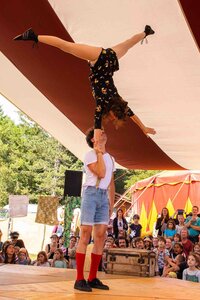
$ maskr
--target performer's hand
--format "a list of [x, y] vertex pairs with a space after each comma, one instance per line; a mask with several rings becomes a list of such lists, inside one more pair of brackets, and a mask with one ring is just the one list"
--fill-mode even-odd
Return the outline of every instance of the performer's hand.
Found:
[[94, 129], [94, 141], [96, 145], [97, 145], [99, 141], [102, 134], [102, 130], [100, 129]]
[[145, 127], [144, 132], [148, 137], [148, 133], [149, 134], [155, 135], [156, 133], [155, 129], [153, 129], [155, 128]]

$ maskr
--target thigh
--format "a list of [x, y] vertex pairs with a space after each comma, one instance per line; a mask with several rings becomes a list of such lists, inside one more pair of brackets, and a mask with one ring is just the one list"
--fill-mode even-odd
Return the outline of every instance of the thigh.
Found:
[[92, 226], [94, 223], [94, 218], [96, 211], [96, 188], [94, 187], [88, 187], [84, 190], [81, 205], [81, 218], [80, 216], [81, 225], [87, 225]]
[[108, 197], [107, 192], [102, 195], [99, 196], [96, 208], [96, 212], [94, 218], [94, 224], [102, 224], [107, 226], [109, 221], [109, 201]]

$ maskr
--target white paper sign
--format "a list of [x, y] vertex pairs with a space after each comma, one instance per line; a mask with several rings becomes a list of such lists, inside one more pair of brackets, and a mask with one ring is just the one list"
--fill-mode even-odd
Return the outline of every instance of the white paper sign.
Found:
[[9, 195], [9, 213], [10, 217], [14, 218], [15, 217], [23, 217], [27, 216], [28, 212], [28, 208], [29, 200], [28, 196], [24, 195]]

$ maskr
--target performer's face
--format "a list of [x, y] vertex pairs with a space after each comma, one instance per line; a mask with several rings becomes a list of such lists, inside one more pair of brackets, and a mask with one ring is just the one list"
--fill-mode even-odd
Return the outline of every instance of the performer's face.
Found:
[[113, 121], [117, 119], [118, 118], [114, 115], [113, 111], [109, 111], [108, 118], [110, 121]]
[[102, 130], [102, 134], [101, 134], [99, 142], [100, 144], [104, 144], [105, 145], [107, 141], [107, 137], [106, 133]]

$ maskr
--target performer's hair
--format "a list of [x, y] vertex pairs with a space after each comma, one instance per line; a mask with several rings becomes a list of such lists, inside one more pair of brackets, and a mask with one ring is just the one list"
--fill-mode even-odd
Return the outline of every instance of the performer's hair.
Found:
[[94, 142], [90, 140], [94, 137], [94, 128], [92, 127], [93, 128], [89, 128], [86, 133], [86, 141], [89, 147], [93, 148], [94, 143], [92, 143]]
[[[115, 123], [115, 126], [118, 127], [125, 121], [127, 116], [128, 102], [124, 101], [119, 95], [115, 95], [112, 99], [110, 99], [109, 105], [106, 107], [104, 112], [103, 114], [105, 119], [107, 116], [111, 110], [117, 119]], [[121, 121], [122, 122], [117, 122], [117, 121]]]

